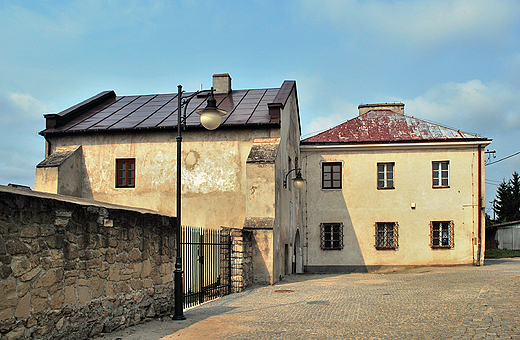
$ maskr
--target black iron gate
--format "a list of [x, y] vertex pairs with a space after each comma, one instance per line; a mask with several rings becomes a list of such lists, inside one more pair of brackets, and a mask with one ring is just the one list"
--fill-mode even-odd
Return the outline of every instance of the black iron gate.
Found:
[[213, 229], [208, 229], [183, 226], [181, 230], [181, 243], [184, 272], [184, 308], [193, 306], [231, 293], [232, 284], [231, 281], [231, 239], [228, 231]]

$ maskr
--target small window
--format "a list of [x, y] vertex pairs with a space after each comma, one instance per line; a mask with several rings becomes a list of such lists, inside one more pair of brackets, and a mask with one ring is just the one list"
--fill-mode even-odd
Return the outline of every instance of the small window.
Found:
[[343, 249], [343, 223], [323, 223], [320, 225], [321, 233], [321, 250], [339, 250]]
[[452, 248], [454, 245], [454, 232], [453, 221], [434, 221], [430, 223], [431, 225], [431, 248]]
[[437, 162], [439, 161], [435, 161], [433, 162], [432, 163], [432, 179], [433, 187], [449, 187], [449, 161], [445, 161]]
[[116, 162], [116, 187], [120, 188], [135, 187], [135, 159], [117, 159]]
[[339, 162], [329, 162], [325, 163], [322, 163], [322, 189], [338, 189], [342, 188], [342, 164]]
[[398, 245], [398, 222], [376, 222], [376, 236], [375, 241], [376, 241], [375, 245], [376, 249], [380, 250], [389, 249], [397, 249]]
[[395, 163], [378, 163], [377, 166], [377, 188], [380, 189], [394, 189], [394, 167]]

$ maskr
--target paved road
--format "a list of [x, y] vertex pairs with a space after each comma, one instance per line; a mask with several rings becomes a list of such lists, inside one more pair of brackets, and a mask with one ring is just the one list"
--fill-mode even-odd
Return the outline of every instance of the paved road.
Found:
[[520, 259], [486, 260], [486, 266], [428, 267], [386, 274], [310, 275], [292, 276], [277, 285], [251, 288], [242, 293], [230, 295], [186, 311], [187, 321], [155, 321], [105, 336], [104, 339], [146, 340], [197, 339], [434, 339], [520, 339]]

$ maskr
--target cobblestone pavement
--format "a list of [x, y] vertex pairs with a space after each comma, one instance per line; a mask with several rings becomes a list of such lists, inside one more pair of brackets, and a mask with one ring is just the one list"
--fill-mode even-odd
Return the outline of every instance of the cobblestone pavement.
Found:
[[[163, 321], [158, 324], [167, 324], [169, 333], [163, 340], [180, 339], [410, 339], [520, 339], [520, 259], [486, 260], [486, 266], [426, 267], [385, 274], [307, 275], [291, 276], [284, 281], [273, 286], [251, 288], [241, 293], [228, 296], [185, 311], [186, 321]], [[154, 325], [149, 323], [127, 331], [120, 339], [161, 339], [160, 335], [154, 338], [145, 335]]]

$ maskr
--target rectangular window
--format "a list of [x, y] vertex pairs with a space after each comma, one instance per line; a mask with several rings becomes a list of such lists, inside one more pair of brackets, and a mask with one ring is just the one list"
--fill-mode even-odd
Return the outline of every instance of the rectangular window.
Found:
[[430, 223], [431, 229], [431, 248], [452, 248], [454, 245], [454, 232], [453, 221], [433, 221]]
[[116, 187], [120, 188], [135, 187], [135, 159], [116, 159]]
[[395, 163], [378, 163], [377, 166], [377, 188], [380, 189], [394, 189], [394, 167]]
[[342, 164], [339, 162], [329, 162], [325, 163], [322, 163], [322, 189], [338, 189], [342, 188]]
[[321, 241], [321, 250], [339, 250], [343, 249], [343, 223], [323, 223], [320, 225]]
[[433, 187], [449, 187], [449, 161], [436, 161], [432, 162], [432, 181]]
[[398, 222], [376, 222], [376, 237], [375, 241], [376, 241], [375, 247], [379, 250], [386, 249], [397, 249], [398, 245]]

